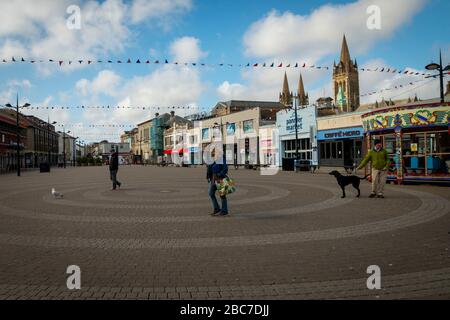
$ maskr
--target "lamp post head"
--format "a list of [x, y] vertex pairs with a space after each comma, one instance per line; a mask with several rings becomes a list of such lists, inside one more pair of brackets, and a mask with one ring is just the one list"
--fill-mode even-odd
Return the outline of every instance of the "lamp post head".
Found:
[[23, 108], [26, 108], [30, 106], [29, 102], [28, 104], [27, 102], [24, 106], [23, 104]]
[[446, 66], [443, 70], [444, 71], [450, 71], [450, 64]]
[[436, 63], [432, 63], [428, 64], [425, 68], [428, 70], [438, 70], [440, 69], [440, 65]]
[[12, 105], [8, 103], [9, 104], [4, 105], [7, 107], [12, 108], [14, 107]]

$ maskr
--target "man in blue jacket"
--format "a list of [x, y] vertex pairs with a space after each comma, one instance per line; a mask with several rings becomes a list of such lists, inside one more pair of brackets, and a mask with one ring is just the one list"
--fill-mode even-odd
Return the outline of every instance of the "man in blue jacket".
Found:
[[[228, 167], [225, 161], [220, 161], [223, 163], [218, 163], [215, 161], [207, 166], [207, 173], [206, 177], [209, 184], [209, 194], [213, 207], [213, 211], [212, 215], [217, 216], [224, 216], [228, 214], [228, 210], [227, 201], [226, 195], [221, 196], [221, 202], [222, 208], [220, 208], [215, 194], [217, 190], [216, 183], [226, 177], [228, 172]], [[211, 153], [212, 158], [216, 159], [215, 158], [215, 149]]]

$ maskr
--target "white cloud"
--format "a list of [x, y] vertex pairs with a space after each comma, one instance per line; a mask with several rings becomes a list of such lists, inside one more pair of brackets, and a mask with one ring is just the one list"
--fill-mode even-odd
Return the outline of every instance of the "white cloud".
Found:
[[[175, 109], [176, 114], [182, 116], [197, 112], [199, 99], [205, 87], [201, 80], [198, 69], [183, 66], [165, 65], [146, 76], [136, 76], [130, 79], [125, 79], [113, 74], [102, 71], [93, 80], [82, 79], [76, 83], [76, 91], [85, 97], [84, 105], [98, 105], [98, 97], [95, 93], [102, 93], [116, 100], [115, 106], [125, 107], [126, 108], [100, 109], [85, 110], [82, 115], [84, 123], [107, 124], [128, 124], [134, 126], [139, 123], [152, 118], [156, 112], [162, 113], [171, 111], [173, 106], [178, 107], [191, 107], [187, 109]], [[132, 128], [108, 128], [108, 130], [96, 128], [89, 128], [79, 129], [79, 135], [83, 136], [83, 132], [87, 135], [98, 134], [100, 138], [102, 132], [117, 132], [117, 138], [124, 131]], [[134, 107], [132, 109], [126, 107]]]
[[[423, 6], [426, 0], [360, 0], [349, 4], [329, 5], [324, 5], [306, 15], [300, 15], [288, 11], [283, 13], [273, 10], [250, 26], [243, 36], [243, 42], [245, 53], [249, 57], [261, 59], [267, 63], [300, 63], [330, 65], [333, 57], [338, 61], [341, 48], [342, 37], [345, 32], [352, 57], [359, 55], [376, 45], [379, 41], [393, 36], [397, 30], [409, 22]], [[332, 94], [332, 70], [277, 68], [255, 68], [242, 73], [243, 82], [230, 84], [227, 80], [217, 87], [217, 93], [220, 99], [240, 99], [277, 100], [282, 87], [284, 71], [287, 69], [290, 89], [296, 94], [299, 75], [302, 71], [305, 88], [310, 95], [311, 103], [321, 96]], [[360, 83], [361, 93], [374, 88], [392, 84], [385, 82], [394, 77], [392, 74], [373, 74], [360, 72]], [[378, 5], [381, 10], [381, 30], [369, 30], [366, 25], [368, 15], [365, 10], [371, 5]]]
[[[84, 67], [86, 64], [73, 63], [69, 65], [66, 60], [75, 61], [79, 59], [90, 60], [113, 53], [121, 52], [133, 42], [134, 38], [130, 28], [135, 23], [147, 22], [164, 20], [164, 27], [174, 22], [171, 18], [176, 13], [182, 13], [191, 9], [191, 0], [182, 0], [146, 1], [136, 0], [132, 2], [120, 0], [91, 1], [83, 2], [79, 0], [39, 0], [35, 1], [19, 0], [3, 1], [0, 15], [0, 58], [11, 59], [12, 56], [39, 59], [61, 59], [65, 61], [61, 68], [66, 71]], [[74, 4], [80, 6], [81, 12], [81, 29], [69, 29], [66, 24], [69, 15], [66, 11], [69, 6]], [[57, 68], [62, 69], [56, 64], [47, 63], [34, 65], [42, 74], [47, 75]]]
[[[387, 100], [392, 99], [392, 100], [413, 98], [417, 94], [418, 98], [422, 100], [435, 98], [439, 96], [439, 80], [431, 78], [426, 79], [421, 77], [410, 76], [403, 74], [393, 74], [382, 72], [364, 72], [363, 76], [360, 76], [360, 86], [362, 95], [376, 91], [376, 94], [361, 97], [361, 103], [373, 103], [376, 101]], [[383, 59], [377, 59], [366, 62], [362, 67], [373, 69], [380, 66], [393, 70], [395, 67], [389, 66]], [[409, 68], [408, 71], [419, 72], [419, 70]]]
[[130, 11], [132, 23], [139, 23], [151, 19], [159, 19], [160, 22], [167, 24], [170, 19], [174, 19], [174, 17], [181, 13], [183, 13], [192, 9], [192, 0], [135, 0], [132, 5]]
[[170, 47], [170, 51], [175, 60], [180, 62], [191, 63], [199, 61], [201, 58], [206, 57], [208, 53], [201, 50], [200, 45], [200, 40], [196, 38], [192, 37], [183, 37], [178, 39], [177, 39], [172, 43]]
[[[310, 15], [298, 15], [288, 11], [283, 13], [272, 11], [266, 16], [250, 26], [243, 38], [246, 55], [254, 57], [277, 57], [281, 59], [297, 59], [318, 61], [323, 57], [337, 52], [340, 48], [343, 32], [347, 35], [350, 48], [357, 54], [364, 52], [375, 44], [378, 40], [391, 37], [397, 29], [409, 21], [424, 6], [425, 0], [360, 0], [356, 2], [342, 5], [325, 5], [315, 10]], [[366, 25], [368, 16], [365, 10], [371, 5], [378, 5], [381, 10], [381, 30], [369, 30]]]
[[90, 94], [95, 94], [93, 95], [102, 94], [114, 96], [117, 90], [117, 86], [121, 83], [121, 77], [113, 71], [109, 70], [103, 70], [98, 73], [95, 79], [91, 81], [84, 79], [79, 80], [76, 84], [76, 88], [78, 93], [82, 96], [86, 96]]
[[228, 100], [232, 99], [241, 100], [255, 100], [278, 101], [280, 91], [281, 93], [284, 77], [284, 72], [287, 72], [290, 91], [296, 94], [300, 75], [301, 72], [306, 92], [309, 93], [315, 84], [326, 75], [328, 78], [331, 72], [322, 70], [316, 70], [312, 71], [307, 69], [299, 68], [254, 68], [242, 72], [243, 83], [233, 83], [231, 84], [227, 81], [222, 82], [216, 89], [219, 100]]

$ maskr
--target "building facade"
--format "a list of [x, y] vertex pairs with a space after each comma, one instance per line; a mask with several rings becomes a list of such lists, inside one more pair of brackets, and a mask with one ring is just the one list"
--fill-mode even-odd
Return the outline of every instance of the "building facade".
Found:
[[39, 167], [41, 163], [45, 163], [49, 162], [49, 153], [50, 155], [50, 164], [55, 166], [58, 162], [58, 154], [59, 148], [58, 144], [59, 134], [55, 131], [55, 127], [47, 122], [40, 119], [34, 116], [25, 116], [28, 125], [27, 130], [27, 143], [24, 151], [25, 163], [26, 167], [33, 168]]
[[360, 162], [365, 153], [364, 136], [364, 131], [361, 116], [364, 112], [343, 113], [345, 114], [322, 117], [317, 118], [317, 126], [318, 130], [317, 137], [319, 149], [319, 162], [320, 166], [351, 167]]
[[296, 122], [295, 111], [291, 109], [284, 110], [277, 113], [276, 127], [278, 131], [279, 139], [279, 144], [278, 163], [284, 168], [288, 170], [293, 168], [293, 159], [309, 161], [311, 165], [318, 165], [317, 140], [317, 127], [316, 123], [317, 115], [317, 110], [315, 106], [308, 106], [297, 111], [297, 132], [298, 140], [296, 140]]
[[[10, 172], [17, 169], [17, 128], [16, 115], [15, 111], [4, 109], [0, 109], [0, 173]], [[23, 117], [19, 117], [19, 121], [20, 147], [22, 151], [27, 143], [27, 124]], [[21, 156], [21, 167], [24, 167], [25, 163], [24, 158]]]

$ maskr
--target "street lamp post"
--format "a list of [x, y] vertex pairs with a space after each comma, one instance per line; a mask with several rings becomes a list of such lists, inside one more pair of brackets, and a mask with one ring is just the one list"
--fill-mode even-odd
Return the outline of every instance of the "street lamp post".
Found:
[[439, 64], [435, 63], [431, 63], [426, 66], [425, 68], [428, 70], [437, 70], [439, 71], [440, 83], [440, 97], [441, 103], [444, 103], [444, 91], [443, 76], [443, 72], [445, 71], [449, 71], [450, 69], [450, 64], [443, 68], [442, 62], [442, 58], [441, 49], [440, 52]]
[[296, 151], [295, 156], [295, 160], [298, 160], [299, 158], [299, 153], [298, 134], [298, 115], [297, 111], [298, 111], [297, 97], [294, 97], [293, 100], [293, 104], [292, 108], [294, 109], [295, 123], [295, 145]]
[[[18, 95], [17, 93], [16, 108], [16, 116], [17, 136], [17, 161], [17, 176], [19, 176], [21, 175], [20, 166], [20, 134], [19, 115], [19, 108]], [[4, 106], [11, 108], [15, 108], [10, 104], [9, 103]], [[30, 106], [29, 102], [28, 104], [27, 102], [26, 104], [21, 107], [24, 108], [25, 108]]]

